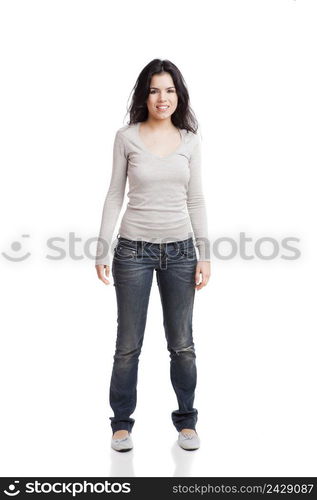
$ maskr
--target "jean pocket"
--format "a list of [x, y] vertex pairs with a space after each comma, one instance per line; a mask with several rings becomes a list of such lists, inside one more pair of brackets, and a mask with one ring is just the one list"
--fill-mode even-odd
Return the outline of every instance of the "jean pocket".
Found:
[[194, 260], [197, 258], [196, 255], [195, 247], [193, 243], [189, 243], [188, 245], [184, 245], [180, 250], [180, 254], [184, 257], [190, 260]]
[[137, 255], [137, 251], [136, 249], [124, 244], [120, 243], [116, 246], [114, 253], [114, 256], [120, 258], [132, 258]]

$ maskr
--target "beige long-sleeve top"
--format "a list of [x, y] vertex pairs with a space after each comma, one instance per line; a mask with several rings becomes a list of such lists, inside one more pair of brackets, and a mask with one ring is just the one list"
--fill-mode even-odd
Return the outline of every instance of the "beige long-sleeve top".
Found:
[[210, 245], [206, 209], [202, 185], [201, 164], [201, 135], [179, 128], [182, 140], [178, 148], [168, 156], [160, 157], [150, 152], [143, 143], [139, 133], [139, 124], [126, 125], [117, 130], [113, 147], [112, 173], [109, 188], [104, 203], [100, 230], [97, 245], [95, 264], [111, 264], [112, 250], [111, 251], [113, 233], [123, 204], [127, 178], [129, 180], [128, 203], [119, 228], [120, 236], [133, 240], [140, 240], [155, 243], [164, 243], [184, 240], [192, 236], [199, 253], [198, 261], [210, 261]]

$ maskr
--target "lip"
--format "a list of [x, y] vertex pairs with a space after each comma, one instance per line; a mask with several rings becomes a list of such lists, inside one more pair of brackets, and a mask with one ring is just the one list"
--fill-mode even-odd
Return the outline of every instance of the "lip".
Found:
[[163, 107], [169, 108], [169, 106], [167, 105], [157, 105], [156, 108]]

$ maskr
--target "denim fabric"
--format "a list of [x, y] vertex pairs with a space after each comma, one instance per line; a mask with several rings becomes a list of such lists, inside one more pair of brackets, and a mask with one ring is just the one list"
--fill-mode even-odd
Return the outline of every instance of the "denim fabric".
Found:
[[115, 416], [110, 417], [113, 432], [120, 429], [131, 431], [135, 421], [130, 415], [135, 411], [137, 399], [137, 378], [139, 358], [141, 351], [146, 323], [148, 305], [154, 270], [157, 278], [163, 313], [163, 321], [168, 350], [170, 354], [170, 378], [178, 401], [178, 409], [171, 413], [172, 421], [178, 432], [185, 427], [195, 429], [198, 415], [197, 409], [193, 408], [197, 374], [195, 348], [192, 332], [192, 320], [195, 291], [195, 273], [197, 261], [196, 251], [192, 238], [170, 243], [153, 243], [127, 239], [120, 236], [114, 251], [112, 271], [117, 301], [117, 338], [109, 393], [110, 404]]

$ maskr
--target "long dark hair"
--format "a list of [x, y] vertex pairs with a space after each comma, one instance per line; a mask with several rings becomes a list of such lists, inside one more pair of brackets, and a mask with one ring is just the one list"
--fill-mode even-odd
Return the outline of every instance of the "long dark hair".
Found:
[[133, 93], [131, 103], [128, 109], [130, 117], [128, 125], [134, 124], [138, 122], [146, 121], [148, 117], [148, 111], [146, 103], [149, 94], [151, 79], [154, 74], [159, 74], [165, 72], [169, 73], [172, 77], [178, 98], [178, 104], [176, 109], [171, 118], [172, 123], [178, 128], [187, 130], [196, 133], [198, 129], [198, 123], [194, 113], [189, 104], [189, 94], [183, 77], [180, 71], [175, 64], [168, 60], [153, 59], [142, 69], [132, 90]]

